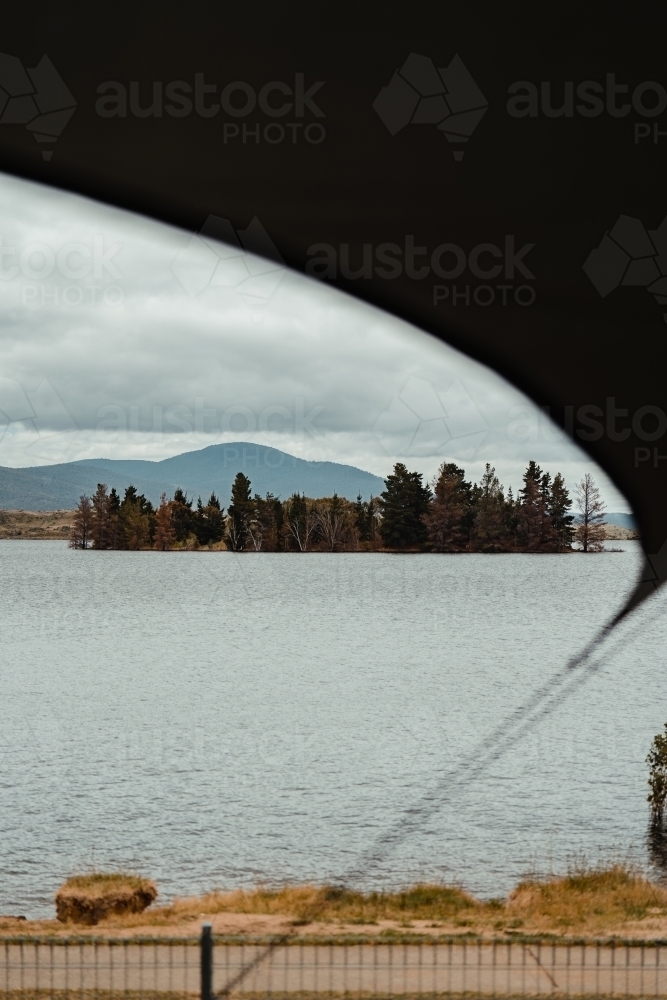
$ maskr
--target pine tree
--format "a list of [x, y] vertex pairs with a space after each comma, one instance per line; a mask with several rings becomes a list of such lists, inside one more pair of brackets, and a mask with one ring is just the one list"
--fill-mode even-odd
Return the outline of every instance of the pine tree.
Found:
[[368, 503], [368, 524], [369, 540], [372, 545], [379, 544], [379, 527], [381, 523], [382, 516], [381, 509], [381, 499], [370, 495]]
[[120, 498], [115, 488], [112, 488], [109, 493], [107, 501], [108, 529], [109, 548], [115, 549], [120, 547], [119, 538], [119, 524]]
[[171, 549], [175, 540], [175, 532], [172, 521], [172, 503], [167, 501], [166, 494], [162, 493], [159, 506], [155, 516], [155, 527], [153, 541], [153, 548], [162, 551], [167, 551]]
[[605, 537], [604, 522], [605, 505], [601, 499], [599, 490], [591, 474], [587, 472], [577, 487], [576, 497], [579, 514], [575, 531], [575, 537], [584, 552], [597, 552], [603, 550]]
[[98, 483], [96, 491], [92, 498], [92, 530], [91, 528], [93, 548], [98, 549], [106, 549], [110, 547], [109, 500], [107, 485]]
[[153, 512], [152, 504], [143, 495], [139, 495], [135, 487], [131, 485], [126, 488], [124, 497], [119, 510], [119, 535], [124, 549], [137, 550], [148, 547], [151, 543]]
[[456, 552], [463, 551], [469, 547], [469, 531], [464, 523], [464, 519], [470, 507], [470, 484], [464, 480], [465, 472], [453, 463], [442, 463], [432, 485], [433, 498], [424, 515], [430, 547], [437, 552]]
[[573, 504], [565, 485], [565, 481], [561, 473], [557, 473], [552, 484], [548, 507], [548, 511], [556, 536], [559, 550], [564, 551], [571, 548], [574, 532], [572, 525], [574, 517], [569, 511]]
[[479, 491], [476, 507], [474, 526], [474, 546], [477, 551], [484, 552], [497, 552], [506, 551], [510, 545], [506, 534], [505, 517], [505, 503], [503, 489], [497, 477], [495, 468], [486, 462], [485, 470], [479, 485]]
[[392, 474], [385, 479], [386, 490], [381, 494], [382, 500], [382, 523], [380, 529], [384, 545], [390, 548], [401, 549], [422, 547], [426, 540], [427, 534], [423, 518], [427, 511], [431, 497], [429, 488], [424, 486], [421, 473], [409, 472], [403, 463], [396, 463]]
[[211, 545], [221, 541], [224, 535], [224, 516], [218, 499], [213, 492], [204, 508], [201, 503], [201, 498], [198, 499], [195, 530], [198, 542], [202, 545]]
[[265, 499], [266, 508], [269, 512], [271, 526], [266, 545], [268, 551], [277, 551], [283, 536], [284, 525], [283, 506], [279, 498], [271, 493], [267, 493]]
[[250, 539], [249, 526], [253, 513], [253, 508], [251, 496], [251, 481], [240, 471], [236, 476], [231, 491], [231, 501], [228, 508], [227, 525], [227, 537], [232, 551], [244, 551]]
[[364, 541], [368, 540], [368, 510], [367, 506], [363, 501], [361, 494], [359, 493], [354, 503], [353, 516], [354, 524], [359, 540]]
[[73, 519], [69, 543], [69, 547], [77, 549], [87, 549], [91, 540], [92, 522], [93, 508], [90, 500], [86, 495], [81, 495]]
[[549, 473], [544, 473], [538, 464], [530, 460], [523, 477], [523, 486], [519, 493], [519, 500], [517, 510], [517, 539], [520, 550], [532, 552], [545, 551], [555, 551], [559, 545], [549, 512], [549, 506], [551, 499], [551, 479]]
[[203, 505], [201, 500], [201, 496], [198, 496], [196, 508], [192, 516], [192, 529], [198, 545], [208, 544], [208, 528]]
[[181, 543], [185, 543], [190, 535], [194, 530], [194, 524], [195, 518], [192, 508], [192, 500], [188, 500], [187, 495], [179, 486], [175, 491], [172, 503], [172, 522], [174, 529], [176, 542]]
[[355, 537], [355, 542], [370, 543], [375, 543], [377, 534], [377, 519], [376, 514], [379, 509], [378, 500], [371, 495], [367, 502], [362, 500], [362, 496], [359, 493], [352, 509], [350, 529]]
[[504, 524], [505, 536], [507, 540], [507, 551], [516, 551], [518, 546], [518, 541], [517, 536], [519, 520], [518, 512], [519, 508], [518, 501], [515, 500], [511, 486], [510, 485], [504, 507]]

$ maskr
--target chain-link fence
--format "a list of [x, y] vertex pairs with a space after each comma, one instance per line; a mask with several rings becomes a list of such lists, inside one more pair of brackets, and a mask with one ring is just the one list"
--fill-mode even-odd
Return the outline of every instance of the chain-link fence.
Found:
[[569, 943], [541, 940], [440, 939], [436, 941], [320, 941], [292, 938], [255, 940], [211, 937], [207, 928], [200, 939], [11, 938], [0, 942], [0, 996], [17, 1000], [77, 997], [99, 1000], [169, 1000], [238, 995], [260, 998], [353, 997], [523, 997], [545, 995], [560, 997], [667, 997], [667, 942]]

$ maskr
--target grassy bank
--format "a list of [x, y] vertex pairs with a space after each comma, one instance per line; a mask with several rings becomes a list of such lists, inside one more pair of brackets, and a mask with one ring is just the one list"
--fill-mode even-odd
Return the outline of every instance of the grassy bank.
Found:
[[179, 922], [197, 918], [200, 913], [212, 914], [277, 915], [289, 919], [293, 925], [306, 927], [326, 924], [355, 928], [418, 928], [432, 930], [488, 932], [524, 929], [526, 933], [585, 934], [609, 933], [661, 916], [667, 924], [667, 890], [648, 881], [642, 873], [622, 864], [606, 867], [581, 867], [562, 876], [545, 879], [527, 879], [519, 883], [507, 899], [478, 900], [462, 889], [448, 886], [421, 884], [397, 893], [364, 893], [331, 887], [301, 886], [272, 890], [260, 888], [250, 891], [240, 890], [175, 901], [173, 905], [154, 912], [154, 919]]
[[[667, 938], [667, 889], [648, 881], [642, 872], [621, 863], [603, 867], [579, 866], [560, 876], [523, 879], [507, 898], [482, 901], [456, 886], [420, 884], [401, 891], [364, 893], [328, 886], [308, 885], [212, 892], [199, 897], [179, 898], [169, 905], [153, 905], [142, 913], [110, 914], [85, 933], [103, 933], [192, 935], [204, 919], [212, 921], [215, 933], [237, 935], [288, 933], [311, 937], [336, 935], [391, 936], [471, 934], [489, 936], [512, 934], [592, 937]], [[80, 925], [50, 921], [21, 921], [0, 917], [0, 933], [58, 933], [84, 930]]]
[[22, 510], [0, 510], [0, 539], [45, 540], [69, 540], [74, 512], [70, 510], [34, 512]]

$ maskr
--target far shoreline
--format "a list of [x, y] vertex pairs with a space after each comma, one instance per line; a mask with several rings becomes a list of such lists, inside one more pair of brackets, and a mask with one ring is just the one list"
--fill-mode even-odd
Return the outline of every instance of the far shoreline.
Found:
[[[75, 511], [66, 509], [43, 511], [34, 511], [22, 509], [0, 509], [0, 541], [62, 541], [69, 542]], [[534, 552], [509, 549], [494, 553], [485, 553], [465, 551], [438, 553], [422, 549], [391, 549], [376, 545], [344, 550], [349, 554], [382, 554], [413, 555], [420, 554], [471, 555], [488, 554], [499, 555], [514, 554], [531, 555], [546, 554], [561, 555], [579, 551], [573, 548], [558, 552]], [[638, 531], [612, 524], [605, 526], [605, 542], [642, 541]], [[233, 552], [223, 541], [210, 546], [176, 545], [167, 550], [173, 552]], [[345, 553], [318, 548], [301, 552], [294, 550], [277, 550], [268, 554], [297, 555], [316, 553], [338, 555]], [[86, 549], [86, 551], [160, 551], [148, 545], [135, 549]], [[256, 553], [256, 549], [244, 549], [244, 554]], [[605, 548], [606, 552], [624, 550]], [[262, 549], [262, 554], [268, 553]]]

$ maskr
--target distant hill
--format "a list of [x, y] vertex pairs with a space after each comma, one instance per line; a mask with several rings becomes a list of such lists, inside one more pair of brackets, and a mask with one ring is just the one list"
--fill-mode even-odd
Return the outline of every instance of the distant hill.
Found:
[[250, 478], [253, 491], [263, 495], [270, 491], [284, 500], [296, 491], [314, 498], [337, 494], [353, 501], [360, 492], [364, 499], [378, 495], [385, 487], [381, 478], [352, 466], [328, 462], [306, 461], [276, 449], [245, 442], [214, 445], [160, 461], [92, 459], [54, 465], [14, 469], [0, 466], [0, 509], [47, 510], [71, 509], [76, 506], [81, 494], [91, 495], [101, 481], [121, 494], [130, 483], [156, 505], [164, 491], [170, 497], [178, 485], [196, 500], [200, 494], [204, 503], [212, 492], [216, 492], [224, 507], [228, 505], [233, 478], [240, 471]]
[[607, 524], [630, 529], [633, 530], [638, 530], [638, 525], [635, 517], [631, 514], [619, 512], [610, 512], [604, 514], [604, 519]]
[[[604, 512], [604, 523], [612, 526], [626, 528], [635, 531], [639, 530], [637, 521], [632, 514], [621, 512]], [[575, 512], [575, 517], [574, 524], [579, 523], [579, 517]]]

